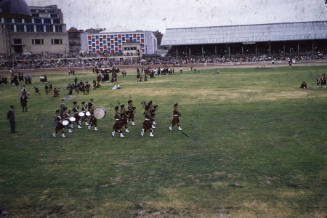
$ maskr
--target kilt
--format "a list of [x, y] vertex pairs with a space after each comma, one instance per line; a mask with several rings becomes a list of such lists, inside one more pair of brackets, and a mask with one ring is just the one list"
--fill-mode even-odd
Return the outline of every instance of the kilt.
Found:
[[152, 121], [150, 120], [145, 120], [143, 123], [143, 129], [145, 130], [152, 129]]
[[172, 123], [172, 126], [174, 126], [178, 124], [179, 124], [179, 117], [175, 116], [177, 117], [173, 117], [173, 119], [171, 123]]
[[127, 118], [125, 117], [126, 118], [122, 118], [120, 124], [121, 122], [121, 126], [127, 125], [128, 121], [127, 123]]
[[121, 121], [120, 120], [116, 120], [114, 124], [113, 129], [116, 131], [121, 129], [122, 127]]
[[56, 128], [55, 129], [57, 133], [58, 131], [63, 129], [64, 127], [61, 123], [57, 123]]
[[128, 115], [128, 120], [134, 120], [134, 113], [132, 112], [131, 111]]

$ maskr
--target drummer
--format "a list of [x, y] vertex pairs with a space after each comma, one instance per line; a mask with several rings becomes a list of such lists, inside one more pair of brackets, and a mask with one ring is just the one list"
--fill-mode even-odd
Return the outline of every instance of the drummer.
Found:
[[73, 103], [73, 108], [72, 110], [74, 114], [75, 119], [76, 119], [75, 123], [77, 124], [79, 129], [83, 128], [81, 127], [81, 123], [79, 115], [79, 106], [75, 100]]
[[61, 131], [62, 133], [62, 138], [66, 138], [64, 131], [64, 126], [62, 124], [62, 117], [60, 115], [60, 111], [58, 110], [56, 110], [56, 116], [55, 120], [56, 124], [55, 131], [53, 134], [53, 137], [56, 137], [56, 134]]
[[[81, 107], [81, 111], [84, 112], [84, 116], [85, 115], [88, 110], [87, 111], [87, 106], [85, 102], [83, 100]], [[85, 116], [82, 118], [81, 122], [85, 122], [85, 125], [88, 126], [89, 125], [88, 122], [88, 118], [89, 117]]]
[[91, 116], [90, 117], [90, 126], [89, 124], [88, 128], [90, 131], [92, 127], [94, 127], [94, 131], [98, 131], [97, 124], [97, 120], [95, 116], [94, 115], [94, 104], [90, 109]]
[[67, 132], [71, 133], [73, 132], [72, 129], [73, 126], [71, 121], [68, 119], [71, 117], [67, 107], [65, 107], [64, 110], [63, 116], [62, 116], [64, 120], [68, 121], [68, 125], [65, 126], [64, 124], [65, 128], [69, 131]]

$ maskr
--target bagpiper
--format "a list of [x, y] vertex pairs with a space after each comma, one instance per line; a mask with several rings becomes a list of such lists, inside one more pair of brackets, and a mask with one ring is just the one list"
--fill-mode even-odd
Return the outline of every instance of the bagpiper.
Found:
[[53, 134], [53, 137], [56, 137], [56, 135], [60, 130], [62, 133], [62, 138], [66, 138], [64, 131], [64, 126], [62, 124], [62, 116], [61, 118], [60, 111], [58, 110], [56, 110], [56, 116], [55, 120], [56, 124], [55, 131]]
[[72, 110], [74, 114], [74, 116], [76, 120], [75, 122], [77, 123], [79, 129], [83, 128], [81, 127], [81, 123], [79, 115], [79, 106], [76, 101], [74, 102], [73, 103], [73, 108]]
[[141, 136], [144, 136], [144, 134], [148, 129], [150, 132], [150, 137], [154, 137], [153, 133], [151, 117], [151, 114], [149, 105], [148, 104], [145, 108], [145, 113], [144, 111], [145, 119], [143, 123], [141, 132]]
[[128, 112], [127, 110], [128, 116], [128, 122], [132, 122], [132, 126], [135, 126], [136, 125], [134, 120], [135, 110], [136, 112], [136, 107], [134, 107], [133, 102], [134, 101], [130, 100], [128, 102]]
[[121, 105], [120, 113], [121, 117], [121, 124], [122, 128], [125, 128], [125, 132], [127, 133], [131, 132], [128, 129], [128, 118], [127, 114], [124, 103], [123, 105]]
[[113, 128], [112, 136], [114, 137], [116, 132], [120, 133], [120, 137], [123, 138], [125, 137], [122, 132], [121, 117], [119, 111], [119, 106], [117, 106], [114, 108], [115, 112], [115, 117], [114, 115], [115, 122]]
[[178, 110], [178, 104], [176, 103], [173, 108], [173, 118], [171, 122], [171, 125], [169, 126], [169, 130], [172, 131], [174, 126], [178, 125], [177, 126], [179, 131], [183, 130], [182, 129], [180, 123], [179, 117], [181, 117], [181, 113]]

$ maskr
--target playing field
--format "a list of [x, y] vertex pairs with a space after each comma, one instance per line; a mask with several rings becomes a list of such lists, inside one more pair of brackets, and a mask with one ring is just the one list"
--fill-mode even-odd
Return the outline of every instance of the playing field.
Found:
[[[99, 132], [89, 131], [84, 126], [82, 130], [75, 129], [66, 139], [52, 138], [54, 113], [59, 106], [60, 99], [45, 95], [43, 86], [35, 75], [33, 85], [27, 87], [30, 93], [28, 113], [21, 113], [17, 88], [9, 86], [0, 86], [0, 210], [9, 217], [135, 217], [327, 217], [327, 89], [318, 89], [315, 85], [315, 79], [327, 71], [327, 67], [284, 67], [257, 69], [228, 69], [210, 70], [179, 73], [159, 77], [137, 85], [135, 75], [128, 75], [126, 79], [119, 77], [122, 90], [112, 91], [112, 84], [104, 84], [103, 88], [91, 91], [90, 95], [75, 95], [65, 98], [70, 109], [73, 101], [88, 101], [93, 98], [96, 106], [104, 106], [107, 110], [107, 117], [99, 122]], [[136, 127], [131, 127], [125, 139], [110, 136], [114, 120], [112, 107], [119, 103], [126, 103], [131, 97], [136, 107]], [[151, 101], [159, 105], [155, 137], [140, 136], [141, 125], [144, 119], [141, 101]], [[172, 117], [172, 105], [179, 102], [184, 133], [177, 131], [169, 132], [168, 127]], [[65, 97], [67, 91], [62, 89], [75, 77], [62, 74], [52, 74], [47, 77], [57, 87], [62, 88], [61, 97]], [[5, 119], [10, 104], [15, 106], [17, 135], [9, 134], [9, 122]], [[95, 74], [77, 73], [78, 80], [93, 81]], [[307, 81], [313, 88], [305, 91], [299, 88], [302, 81]], [[37, 86], [41, 89], [42, 96], [34, 96], [33, 86]]]

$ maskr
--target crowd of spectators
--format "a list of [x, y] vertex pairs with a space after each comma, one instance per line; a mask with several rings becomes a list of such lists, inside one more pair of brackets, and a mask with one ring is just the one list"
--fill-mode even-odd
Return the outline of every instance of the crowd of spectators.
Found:
[[[178, 66], [186, 64], [224, 64], [247, 63], [269, 62], [274, 63], [282, 61], [286, 61], [291, 57], [286, 56], [276, 56], [262, 55], [258, 56], [252, 55], [243, 56], [237, 55], [229, 57], [223, 56], [190, 56], [192, 57], [184, 56], [180, 56], [168, 55], [164, 57], [158, 55], [144, 56], [141, 58], [133, 58], [123, 57], [118, 54], [114, 57], [112, 55], [102, 54], [95, 54], [91, 53], [87, 54], [74, 55], [70, 54], [66, 55], [57, 55], [53, 54], [39, 55], [24, 55], [12, 57], [0, 57], [0, 69], [9, 69], [13, 67], [17, 69], [28, 69], [47, 68], [78, 67], [87, 68], [101, 65], [102, 66], [111, 67], [114, 65], [167, 65]], [[294, 56], [290, 58], [296, 62], [316, 60], [317, 59], [326, 59], [326, 56], [318, 55], [304, 55], [302, 56]]]

